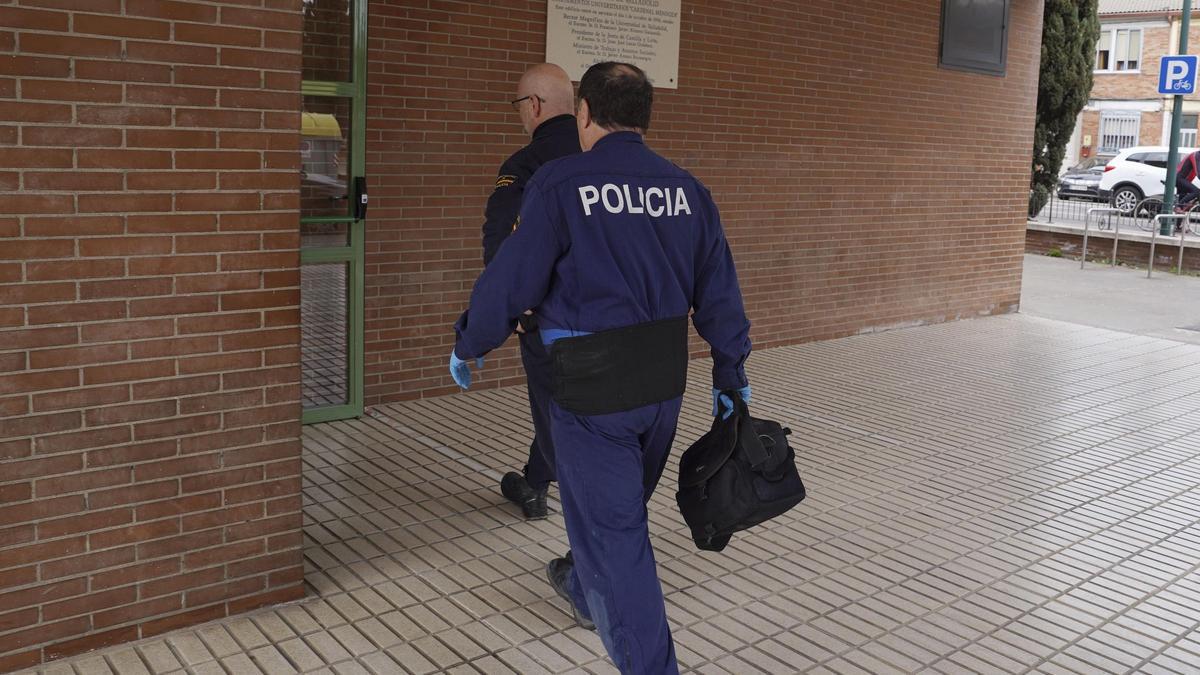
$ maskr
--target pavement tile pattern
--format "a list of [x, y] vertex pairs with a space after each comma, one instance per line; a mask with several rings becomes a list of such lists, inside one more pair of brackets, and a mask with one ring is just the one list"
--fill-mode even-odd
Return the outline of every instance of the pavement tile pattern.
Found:
[[[674, 503], [674, 460], [650, 506], [651, 530], [682, 669], [698, 673], [1200, 673], [1200, 346], [1015, 315], [878, 333], [758, 352], [750, 360], [755, 414], [788, 424], [810, 497], [792, 512], [735, 539], [722, 555], [695, 551]], [[544, 561], [567, 550], [561, 516], [527, 524], [497, 492], [499, 475], [521, 465], [530, 434], [523, 389], [485, 391], [379, 407], [360, 420], [310, 426], [305, 429], [305, 550], [309, 596], [306, 600], [47, 665], [42, 673], [535, 673], [611, 673], [599, 638], [577, 627], [542, 575]], [[695, 362], [675, 456], [709, 425], [708, 364]]]
[[302, 404], [304, 409], [346, 404], [349, 400], [347, 335], [348, 329], [347, 284], [347, 263], [316, 263], [301, 266], [301, 319]]

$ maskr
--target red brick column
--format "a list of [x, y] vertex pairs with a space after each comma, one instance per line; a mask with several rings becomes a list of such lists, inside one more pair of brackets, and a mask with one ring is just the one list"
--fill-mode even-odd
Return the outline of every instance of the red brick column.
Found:
[[301, 0], [158, 1], [152, 0], [9, 0], [0, 7], [0, 672], [301, 596], [299, 392], [298, 160]]

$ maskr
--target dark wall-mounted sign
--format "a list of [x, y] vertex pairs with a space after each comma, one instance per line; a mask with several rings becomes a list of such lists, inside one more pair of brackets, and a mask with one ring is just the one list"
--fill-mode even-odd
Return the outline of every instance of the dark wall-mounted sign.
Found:
[[943, 0], [939, 64], [943, 67], [995, 75], [1005, 75], [1010, 0]]

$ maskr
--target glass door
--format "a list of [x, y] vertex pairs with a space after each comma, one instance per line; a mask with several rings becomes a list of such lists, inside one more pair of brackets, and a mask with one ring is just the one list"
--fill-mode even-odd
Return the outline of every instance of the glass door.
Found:
[[356, 417], [363, 411], [363, 292], [364, 222], [368, 205], [365, 174], [366, 48], [367, 0], [303, 0], [304, 22], [302, 67], [301, 192], [300, 212], [301, 268], [301, 344], [303, 421], [309, 423]]

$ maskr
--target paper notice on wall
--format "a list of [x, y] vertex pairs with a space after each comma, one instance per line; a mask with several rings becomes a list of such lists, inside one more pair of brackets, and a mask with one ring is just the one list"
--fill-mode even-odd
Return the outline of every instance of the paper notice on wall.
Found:
[[601, 61], [618, 61], [631, 63], [643, 69], [656, 88], [677, 88], [681, 0], [548, 0], [546, 61], [562, 66], [577, 82], [589, 66]]

